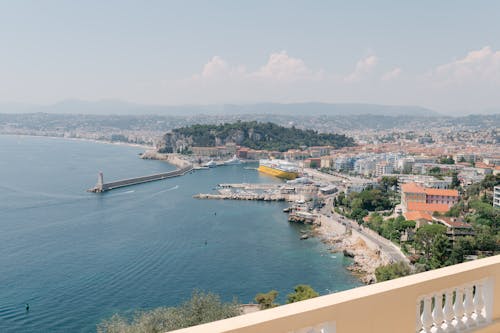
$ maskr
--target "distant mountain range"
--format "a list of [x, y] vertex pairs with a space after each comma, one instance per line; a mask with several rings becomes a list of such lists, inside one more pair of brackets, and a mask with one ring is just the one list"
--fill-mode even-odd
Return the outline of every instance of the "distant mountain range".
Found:
[[204, 114], [208, 115], [251, 114], [310, 115], [357, 115], [366, 114], [392, 116], [410, 115], [415, 116], [441, 116], [438, 112], [418, 106], [396, 106], [368, 104], [306, 103], [292, 103], [288, 104], [270, 103], [247, 104], [237, 105], [232, 104], [218, 105], [191, 105], [173, 106], [151, 105], [139, 104], [117, 100], [88, 101], [78, 100], [66, 100], [50, 105], [35, 105], [15, 103], [0, 103], [0, 113], [35, 113], [82, 114], [121, 115], [144, 115], [148, 114], [185, 116], [189, 115]]

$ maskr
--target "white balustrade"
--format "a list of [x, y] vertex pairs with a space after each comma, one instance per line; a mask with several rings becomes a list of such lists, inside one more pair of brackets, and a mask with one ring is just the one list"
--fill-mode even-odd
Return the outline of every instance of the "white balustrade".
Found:
[[474, 309], [476, 316], [476, 320], [479, 325], [483, 324], [486, 322], [486, 318], [484, 312], [483, 314], [485, 304], [484, 301], [484, 297], [483, 293], [484, 287], [484, 282], [482, 281], [477, 282], [475, 285], [474, 305]]
[[449, 289], [444, 292], [445, 298], [444, 314], [445, 324], [445, 332], [454, 332], [453, 322], [454, 318], [453, 303], [453, 291]]
[[465, 313], [465, 323], [467, 327], [472, 328], [476, 326], [477, 326], [475, 321], [474, 314], [473, 293], [474, 286], [472, 285], [468, 285], [466, 286], [465, 287], [465, 299], [464, 303]]
[[488, 296], [485, 292], [487, 285], [487, 280], [481, 280], [475, 282], [436, 292], [430, 295], [424, 295], [417, 299], [416, 308], [416, 332], [421, 333], [438, 333], [469, 332], [488, 323], [488, 314], [492, 310], [485, 300]]
[[431, 330], [433, 326], [434, 321], [433, 320], [431, 311], [432, 301], [432, 297], [430, 296], [425, 296], [424, 299], [424, 304], [422, 316], [423, 332], [427, 333], [431, 333]]
[[416, 332], [421, 332], [421, 331], [423, 327], [421, 317], [422, 300], [420, 297], [417, 301], [416, 308]]
[[443, 306], [442, 308], [443, 293], [439, 292], [441, 293], [438, 293], [434, 294], [434, 309], [432, 314], [433, 318], [433, 321], [436, 328], [435, 333], [440, 333], [444, 332], [442, 326], [444, 319]]
[[500, 281], [500, 255], [456, 265], [372, 285], [328, 295], [267, 310], [175, 331], [177, 333], [265, 333], [308, 333], [393, 332], [437, 333], [500, 332], [500, 297], [498, 281]]
[[465, 311], [463, 303], [463, 287], [459, 287], [455, 288], [455, 301], [454, 305], [455, 321], [455, 326], [458, 332], [459, 331], [464, 331], [466, 327], [463, 321], [463, 319]]

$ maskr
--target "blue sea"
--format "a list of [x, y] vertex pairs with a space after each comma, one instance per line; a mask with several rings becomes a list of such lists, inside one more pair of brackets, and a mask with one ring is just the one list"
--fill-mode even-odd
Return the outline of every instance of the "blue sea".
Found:
[[[98, 171], [103, 171], [106, 181], [173, 170], [173, 166], [161, 161], [141, 160], [138, 155], [142, 150], [138, 148], [91, 142], [24, 136], [0, 136], [0, 332], [95, 332], [97, 323], [115, 313], [130, 315], [136, 310], [175, 305], [187, 299], [195, 289], [217, 293], [226, 301], [237, 297], [240, 302], [251, 302], [256, 293], [278, 289], [281, 303], [297, 284], [309, 284], [321, 294], [352, 288], [361, 284], [344, 268], [348, 262], [340, 253], [332, 254], [317, 239], [299, 240], [301, 226], [288, 223], [283, 203], [199, 200], [192, 198], [193, 194], [211, 192], [218, 183], [255, 182], [276, 182], [280, 180], [237, 165], [197, 171], [181, 177], [118, 189], [102, 194], [86, 193], [86, 189], [95, 185]], [[24, 309], [27, 302], [30, 306], [29, 312]]]

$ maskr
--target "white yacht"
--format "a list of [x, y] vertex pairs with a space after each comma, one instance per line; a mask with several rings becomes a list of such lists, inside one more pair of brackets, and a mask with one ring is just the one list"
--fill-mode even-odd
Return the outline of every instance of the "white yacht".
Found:
[[206, 167], [212, 168], [217, 166], [217, 163], [213, 160], [211, 160], [203, 165]]
[[231, 159], [224, 161], [224, 165], [232, 165], [241, 164], [241, 160], [236, 157], [238, 156], [234, 155]]

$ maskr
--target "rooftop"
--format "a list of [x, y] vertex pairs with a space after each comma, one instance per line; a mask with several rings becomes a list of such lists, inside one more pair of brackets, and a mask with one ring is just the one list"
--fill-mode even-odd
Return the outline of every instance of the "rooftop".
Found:
[[410, 211], [419, 211], [432, 213], [435, 212], [448, 212], [450, 208], [447, 204], [433, 204], [417, 202], [408, 202], [407, 205], [407, 210]]
[[463, 228], [472, 229], [472, 225], [468, 223], [467, 223], [461, 219], [458, 219], [454, 217], [434, 217], [433, 220], [440, 222], [445, 225], [452, 228]]
[[419, 193], [428, 195], [439, 196], [451, 196], [458, 197], [459, 195], [458, 191], [457, 190], [449, 189], [443, 189], [427, 188], [423, 187], [418, 184], [414, 182], [409, 182], [411, 183], [402, 184], [401, 187], [402, 192], [409, 193]]
[[423, 220], [432, 221], [432, 215], [424, 211], [409, 211], [404, 214], [404, 215], [407, 220], [417, 221], [418, 220]]

